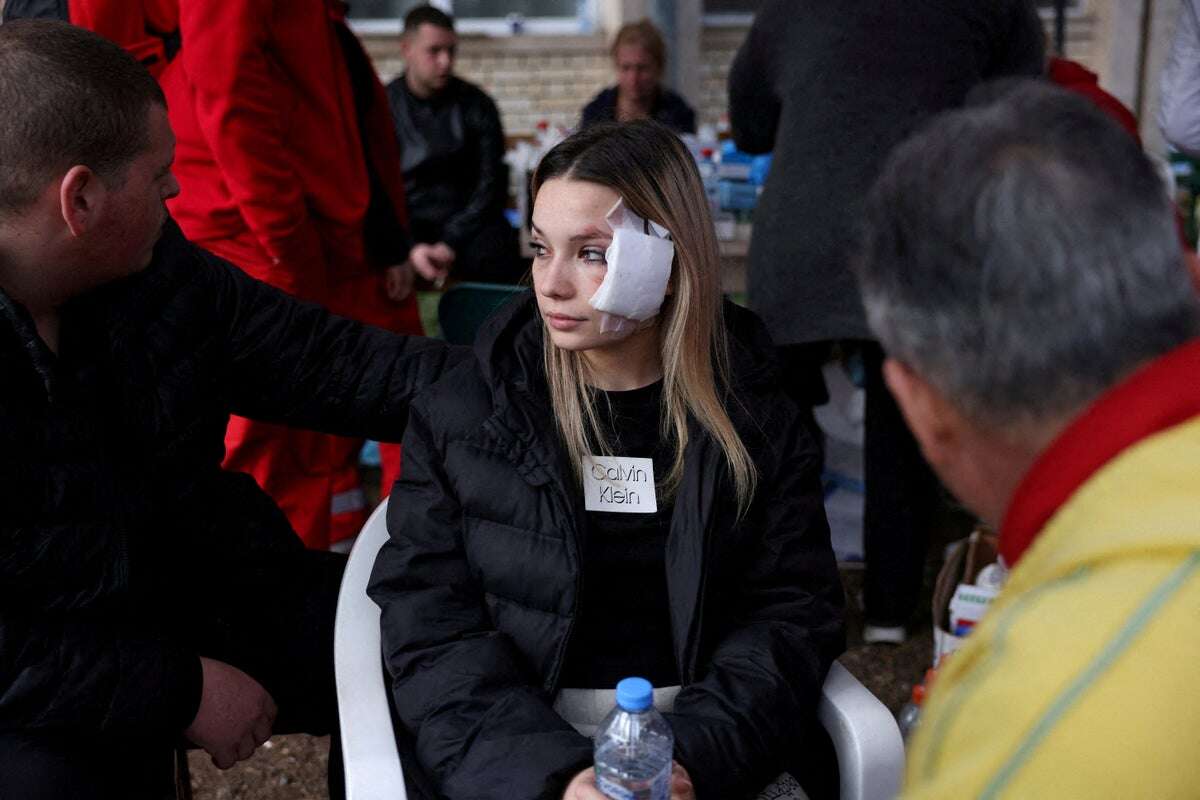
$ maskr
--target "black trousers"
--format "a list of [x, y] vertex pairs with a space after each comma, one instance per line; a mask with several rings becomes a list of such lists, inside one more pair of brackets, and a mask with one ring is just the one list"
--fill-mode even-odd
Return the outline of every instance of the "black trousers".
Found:
[[[231, 663], [260, 682], [280, 708], [274, 733], [336, 734], [337, 721], [333, 663], [333, 619], [345, 556], [296, 548], [293, 552], [207, 553], [173, 560], [142, 605], [147, 630], [176, 639], [196, 649], [196, 654]], [[67, 730], [21, 730], [0, 732], [0, 798], [83, 800], [159, 798], [173, 796], [173, 749], [184, 743], [181, 737], [131, 733], [119, 736]], [[341, 796], [340, 751], [331, 753], [330, 795]]]
[[799, 407], [805, 424], [817, 446], [820, 460], [823, 466], [825, 449], [824, 434], [816, 422], [813, 409], [828, 402], [829, 396], [822, 372], [823, 365], [829, 358], [833, 342], [817, 342], [779, 346], [775, 351], [780, 367], [781, 387]]
[[876, 343], [863, 343], [866, 401], [864, 443], [864, 543], [866, 563], [864, 586], [865, 619], [867, 623], [886, 626], [903, 626], [908, 622], [916, 609], [920, 593], [931, 528], [941, 500], [940, 483], [925, 460], [883, 378], [882, 369], [885, 354]]
[[[930, 529], [941, 499], [939, 482], [925, 460], [882, 376], [883, 351], [876, 343], [866, 341], [841, 341], [842, 348], [862, 353], [866, 399], [864, 443], [864, 545], [866, 561], [864, 596], [866, 622], [886, 626], [900, 626], [910, 621], [919, 600]], [[829, 400], [821, 369], [835, 342], [818, 342], [778, 347], [783, 387], [803, 410], [819, 444], [823, 438], [812, 414], [812, 408]]]

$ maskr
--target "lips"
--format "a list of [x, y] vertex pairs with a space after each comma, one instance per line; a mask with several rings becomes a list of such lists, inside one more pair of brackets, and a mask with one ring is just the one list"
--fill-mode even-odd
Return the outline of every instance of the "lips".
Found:
[[585, 321], [584, 319], [553, 313], [549, 313], [544, 315], [546, 323], [555, 330], [566, 331], [572, 330], [582, 325]]

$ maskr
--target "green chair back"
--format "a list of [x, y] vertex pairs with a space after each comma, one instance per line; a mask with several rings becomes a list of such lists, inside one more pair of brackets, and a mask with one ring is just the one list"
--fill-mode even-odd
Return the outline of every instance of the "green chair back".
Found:
[[494, 311], [515, 295], [530, 290], [526, 287], [514, 285], [465, 282], [454, 285], [443, 294], [438, 305], [438, 319], [443, 338], [452, 344], [463, 345], [472, 344], [481, 325]]

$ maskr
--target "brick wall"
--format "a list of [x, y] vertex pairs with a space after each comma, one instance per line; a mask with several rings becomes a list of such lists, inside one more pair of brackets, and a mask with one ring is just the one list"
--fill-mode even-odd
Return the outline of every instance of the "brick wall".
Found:
[[[457, 71], [463, 77], [480, 85], [498, 102], [507, 135], [532, 135], [539, 119], [569, 128], [577, 124], [581, 107], [601, 89], [615, 81], [604, 36], [461, 37]], [[700, 52], [700, 84], [697, 111], [699, 124], [715, 124], [727, 108], [726, 82], [731, 61], [747, 32], [745, 27], [705, 27], [702, 32]], [[1068, 27], [1067, 55], [1090, 66], [1097, 60], [1094, 16], [1089, 14], [1073, 17]], [[403, 70], [396, 37], [364, 36], [364, 41], [385, 83]]]
[[[497, 102], [507, 135], [531, 135], [542, 118], [554, 125], [575, 126], [584, 103], [615, 80], [605, 38], [598, 36], [530, 37], [498, 38], [461, 36], [456, 70], [459, 75], [483, 87]], [[726, 106], [725, 80], [731, 60], [746, 33], [746, 28], [714, 28], [704, 30], [701, 49], [701, 98], [697, 110], [700, 122], [715, 123]], [[395, 37], [367, 36], [362, 37], [385, 84], [403, 71]]]
[[728, 102], [727, 79], [731, 62], [746, 36], [748, 29], [743, 27], [715, 27], [704, 29], [701, 36], [700, 65], [700, 95], [697, 108], [698, 122], [716, 125], [721, 115], [727, 112]]

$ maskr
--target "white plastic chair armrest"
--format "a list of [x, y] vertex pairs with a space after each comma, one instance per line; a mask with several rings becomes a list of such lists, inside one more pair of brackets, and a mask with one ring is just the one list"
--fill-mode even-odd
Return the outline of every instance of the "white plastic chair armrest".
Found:
[[831, 738], [837, 755], [840, 777], [840, 797], [844, 800], [890, 800], [899, 793], [904, 769], [904, 748], [898, 725], [889, 710], [839, 662], [833, 662], [823, 687], [818, 710], [819, 719]]
[[380, 610], [365, 592], [377, 553], [387, 538], [385, 501], [372, 514], [353, 547], [340, 588], [335, 620], [334, 643], [336, 685], [347, 800], [408, 800], [388, 705], [386, 680], [381, 665]]

